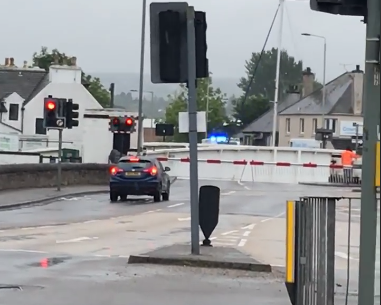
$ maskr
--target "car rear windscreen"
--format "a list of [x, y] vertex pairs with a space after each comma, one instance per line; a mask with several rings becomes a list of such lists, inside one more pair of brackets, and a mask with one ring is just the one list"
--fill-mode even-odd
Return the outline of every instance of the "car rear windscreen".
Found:
[[126, 171], [126, 170], [139, 169], [145, 169], [151, 167], [152, 165], [151, 161], [147, 160], [132, 161], [128, 160], [122, 160], [124, 161], [119, 161], [118, 165], [118, 169], [119, 168]]

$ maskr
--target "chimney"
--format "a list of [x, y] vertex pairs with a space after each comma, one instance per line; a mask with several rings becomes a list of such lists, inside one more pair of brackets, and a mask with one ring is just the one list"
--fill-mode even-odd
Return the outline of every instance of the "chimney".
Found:
[[23, 67], [24, 69], [28, 68], [28, 62], [26, 61], [23, 62]]
[[15, 66], [14, 62], [14, 58], [10, 58], [9, 61], [9, 66], [13, 66], [11, 67]]
[[302, 74], [303, 76], [303, 92], [302, 97], [304, 97], [311, 94], [314, 90], [314, 86], [315, 76], [312, 72], [310, 67], [307, 67], [305, 71], [304, 70]]
[[9, 58], [5, 58], [5, 62], [4, 65], [5, 67], [9, 66], [9, 63], [10, 59]]
[[360, 69], [360, 65], [356, 65], [356, 69], [351, 72], [354, 73], [363, 73], [365, 72]]
[[77, 66], [77, 58], [76, 57], [72, 57], [71, 60], [71, 66]]

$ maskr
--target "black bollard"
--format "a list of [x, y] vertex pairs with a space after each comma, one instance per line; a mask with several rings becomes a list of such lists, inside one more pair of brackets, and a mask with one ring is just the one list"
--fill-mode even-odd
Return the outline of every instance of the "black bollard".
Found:
[[211, 243], [210, 237], [212, 233], [218, 224], [219, 216], [220, 193], [220, 189], [215, 186], [207, 185], [201, 187], [199, 193], [199, 222], [201, 230], [205, 238], [201, 246], [212, 246]]

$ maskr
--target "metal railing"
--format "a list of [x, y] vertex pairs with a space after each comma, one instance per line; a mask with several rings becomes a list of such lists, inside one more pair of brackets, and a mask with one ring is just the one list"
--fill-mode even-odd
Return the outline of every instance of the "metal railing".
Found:
[[[357, 297], [359, 252], [360, 216], [360, 197], [304, 197], [296, 201], [288, 201], [286, 219], [287, 223], [286, 238], [286, 285], [292, 305], [334, 305], [336, 301], [340, 300], [340, 304], [351, 304], [352, 299]], [[375, 294], [379, 298], [380, 290], [379, 273], [379, 260], [376, 269], [376, 287]]]

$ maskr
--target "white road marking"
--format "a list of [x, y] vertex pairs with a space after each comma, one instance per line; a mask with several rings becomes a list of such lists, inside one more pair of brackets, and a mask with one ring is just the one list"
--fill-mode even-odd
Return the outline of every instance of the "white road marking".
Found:
[[250, 235], [251, 231], [245, 231], [243, 234], [244, 237], [248, 237]]
[[221, 235], [225, 236], [230, 234], [238, 232], [238, 230], [234, 230], [226, 232], [225, 232], [221, 234]]
[[158, 212], [162, 211], [162, 209], [156, 209], [158, 210], [153, 210], [145, 212], [142, 214], [146, 214]]
[[238, 184], [242, 186], [243, 186], [245, 185], [241, 182], [243, 181], [237, 181]]
[[240, 229], [246, 230], [250, 230], [254, 229], [254, 228], [256, 224], [250, 224], [250, 225], [243, 227]]
[[183, 203], [179, 203], [175, 204], [167, 206], [169, 208], [171, 208], [181, 206], [185, 204]]
[[191, 217], [188, 217], [184, 218], [178, 218], [178, 221], [187, 221], [191, 220]]
[[286, 213], [284, 212], [281, 213], [273, 217], [268, 218], [263, 220], [261, 220], [261, 224], [262, 223], [275, 219], [276, 219], [284, 215]]
[[99, 238], [97, 237], [78, 237], [80, 238], [76, 238], [67, 240], [57, 240], [56, 242], [57, 244], [64, 243], [74, 243], [90, 240], [95, 240]]
[[[335, 254], [336, 256], [346, 260], [348, 260], [348, 255], [345, 253], [339, 252], [335, 252]], [[354, 257], [349, 257], [350, 260], [354, 260], [357, 261], [360, 259], [352, 258]]]
[[245, 245], [247, 241], [246, 239], [241, 239], [238, 245], [238, 247], [242, 247], [245, 246]]
[[222, 195], [231, 195], [237, 192], [235, 191], [228, 191], [230, 192], [222, 193], [220, 194]]
[[249, 187], [245, 186], [243, 187], [247, 190], [251, 190]]
[[89, 221], [84, 221], [83, 224], [93, 223], [97, 221], [98, 220], [87, 220]]
[[17, 249], [0, 249], [0, 252], [13, 252], [28, 253], [32, 253], [45, 254], [48, 252], [33, 250]]

